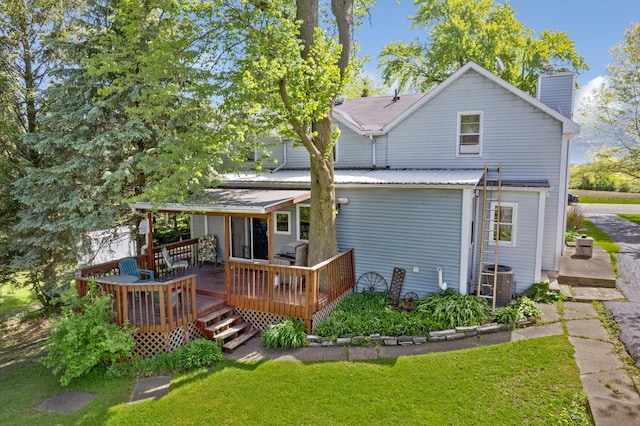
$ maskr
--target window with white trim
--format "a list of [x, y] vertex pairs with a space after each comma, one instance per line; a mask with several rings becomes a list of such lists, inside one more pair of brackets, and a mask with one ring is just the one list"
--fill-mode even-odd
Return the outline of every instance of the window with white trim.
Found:
[[275, 225], [274, 234], [282, 234], [291, 235], [291, 225], [290, 212], [286, 211], [281, 211], [279, 212], [274, 212], [274, 219]]
[[458, 114], [458, 127], [457, 150], [457, 156], [474, 155], [481, 155], [482, 141], [482, 128], [483, 112], [462, 112]]
[[296, 204], [297, 228], [297, 239], [300, 240], [308, 241], [309, 237], [310, 211], [310, 205], [306, 204]]
[[511, 246], [515, 246], [516, 242], [516, 229], [517, 207], [517, 203], [500, 203], [500, 207], [498, 210], [497, 202], [491, 202], [491, 209], [493, 212], [493, 217], [491, 223], [491, 232], [490, 239], [495, 243], [497, 238], [499, 245]]

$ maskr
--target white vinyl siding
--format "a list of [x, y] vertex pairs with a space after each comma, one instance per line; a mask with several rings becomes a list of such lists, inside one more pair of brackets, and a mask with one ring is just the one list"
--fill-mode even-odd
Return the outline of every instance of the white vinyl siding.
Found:
[[480, 156], [482, 153], [482, 126], [483, 112], [463, 112], [458, 113], [457, 156], [475, 155]]

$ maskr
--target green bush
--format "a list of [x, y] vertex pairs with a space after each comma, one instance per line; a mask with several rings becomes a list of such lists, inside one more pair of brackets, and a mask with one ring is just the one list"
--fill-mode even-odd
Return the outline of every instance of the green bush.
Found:
[[304, 346], [307, 344], [307, 337], [305, 325], [300, 319], [286, 318], [268, 326], [262, 336], [263, 340], [268, 348], [278, 347], [287, 348], [296, 348]]
[[522, 298], [515, 299], [510, 302], [504, 307], [496, 309], [494, 316], [497, 322], [504, 324], [511, 324], [521, 320], [530, 319], [535, 319], [540, 317], [542, 313], [532, 300], [527, 297], [520, 297]]
[[546, 282], [538, 283], [534, 284], [526, 290], [523, 294], [534, 302], [539, 303], [551, 304], [564, 299], [565, 297], [558, 291], [550, 290], [548, 281]]
[[50, 345], [41, 360], [42, 364], [52, 369], [54, 375], [58, 376], [61, 386], [67, 386], [71, 380], [85, 375], [96, 366], [108, 366], [125, 357], [129, 356], [136, 343], [132, 336], [136, 329], [125, 327], [120, 327], [111, 321], [115, 318], [112, 296], [100, 294], [95, 283], [90, 283], [87, 295], [80, 299], [74, 295], [67, 298], [61, 316], [53, 320], [50, 326]]
[[426, 298], [418, 300], [416, 310], [418, 312], [428, 313], [435, 321], [444, 325], [446, 329], [451, 329], [457, 326], [466, 326], [479, 325], [485, 323], [489, 317], [490, 309], [486, 299], [471, 295], [462, 295], [451, 288], [446, 291], [432, 295]]
[[126, 377], [149, 376], [156, 374], [180, 369], [187, 370], [205, 367], [209, 367], [222, 360], [222, 351], [218, 343], [205, 339], [196, 339], [178, 348], [171, 352], [161, 352], [149, 358], [134, 357], [124, 362], [117, 363], [112, 365], [107, 368], [107, 375], [111, 377]]
[[190, 342], [183, 346], [178, 348], [171, 353], [172, 357], [176, 357], [177, 368], [188, 370], [203, 367], [211, 366], [222, 359], [222, 351], [219, 344], [207, 339], [198, 339]]
[[365, 292], [361, 293], [354, 293], [340, 303], [331, 313], [328, 318], [316, 327], [315, 334], [321, 336], [334, 338], [341, 337], [367, 336], [377, 333], [384, 335], [424, 335], [432, 331], [442, 329], [442, 325], [433, 320], [428, 314], [417, 312], [396, 311], [390, 306], [386, 293], [376, 292]]

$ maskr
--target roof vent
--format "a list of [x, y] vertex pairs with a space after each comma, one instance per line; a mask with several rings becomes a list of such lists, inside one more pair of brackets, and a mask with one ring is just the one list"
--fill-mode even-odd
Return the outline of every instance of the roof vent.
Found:
[[395, 89], [394, 96], [392, 100], [394, 102], [398, 101], [399, 99], [400, 101], [400, 96], [398, 94], [398, 89]]

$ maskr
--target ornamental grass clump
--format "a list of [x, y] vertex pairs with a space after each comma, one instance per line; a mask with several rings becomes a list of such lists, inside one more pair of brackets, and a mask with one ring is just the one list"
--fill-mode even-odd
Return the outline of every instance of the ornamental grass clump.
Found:
[[307, 337], [305, 324], [301, 320], [292, 318], [286, 318], [273, 324], [269, 325], [262, 335], [262, 338], [267, 348], [273, 348], [277, 347], [288, 348], [296, 348], [308, 345], [307, 344]]
[[50, 326], [50, 345], [47, 349], [45, 356], [40, 360], [42, 364], [53, 370], [54, 375], [59, 376], [59, 381], [62, 386], [66, 386], [74, 379], [85, 375], [97, 366], [109, 366], [124, 358], [128, 357], [135, 346], [133, 336], [135, 329], [128, 327], [121, 327], [111, 321], [115, 318], [112, 295], [100, 293], [95, 283], [90, 283], [87, 294], [81, 299], [74, 295], [67, 297], [67, 303], [59, 317], [53, 320]]
[[486, 322], [489, 317], [490, 309], [487, 301], [483, 298], [471, 295], [463, 295], [452, 289], [448, 289], [443, 292], [434, 294], [426, 298], [417, 300], [416, 311], [428, 314], [437, 322], [443, 325], [443, 329], [452, 329], [458, 326], [467, 326], [480, 325]]

